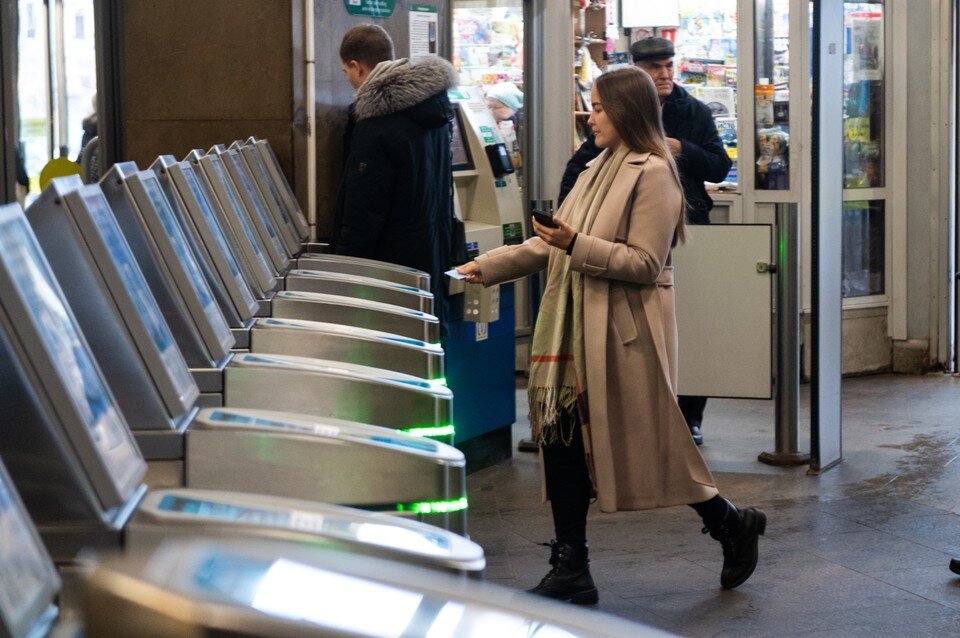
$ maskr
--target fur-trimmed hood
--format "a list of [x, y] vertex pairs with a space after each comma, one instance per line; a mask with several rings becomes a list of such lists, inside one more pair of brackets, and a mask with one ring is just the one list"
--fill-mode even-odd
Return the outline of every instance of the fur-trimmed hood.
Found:
[[378, 64], [358, 91], [355, 107], [355, 113], [358, 121], [370, 118], [393, 114], [419, 104], [436, 95], [456, 85], [456, 75], [451, 63], [441, 58], [431, 55], [413, 64], [406, 58]]

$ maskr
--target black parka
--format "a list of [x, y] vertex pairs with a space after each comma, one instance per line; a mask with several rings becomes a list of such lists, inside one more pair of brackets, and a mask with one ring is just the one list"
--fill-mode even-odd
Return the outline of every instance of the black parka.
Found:
[[[727, 176], [732, 164], [719, 137], [710, 109], [676, 83], [672, 92], [665, 100], [662, 111], [663, 124], [666, 135], [679, 140], [681, 144], [681, 153], [676, 159], [682, 186], [688, 206], [688, 221], [693, 224], [707, 224], [713, 203], [704, 186], [704, 182], [720, 182]], [[601, 153], [591, 134], [568, 162], [561, 185], [560, 202], [565, 198], [588, 162]]]
[[431, 57], [414, 64], [402, 60], [379, 65], [360, 89], [354, 109], [356, 124], [352, 131], [345, 169], [342, 213], [336, 253], [380, 260], [416, 268], [430, 273], [438, 316], [443, 314], [445, 282], [442, 273], [451, 266], [449, 254], [452, 217], [451, 124], [453, 110], [445, 91], [456, 82], [452, 66], [442, 59]]

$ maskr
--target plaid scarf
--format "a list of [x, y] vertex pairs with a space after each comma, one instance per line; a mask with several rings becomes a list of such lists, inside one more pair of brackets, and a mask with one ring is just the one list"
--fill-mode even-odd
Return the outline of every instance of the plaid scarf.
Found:
[[[547, 267], [547, 278], [532, 343], [528, 398], [533, 439], [544, 445], [560, 440], [569, 445], [573, 432], [559, 432], [560, 414], [578, 409], [582, 427], [588, 428], [587, 395], [583, 322], [583, 274], [569, 270], [569, 258], [561, 250], [551, 251]], [[597, 165], [578, 196], [565, 220], [578, 233], [588, 233], [600, 207], [622, 163], [630, 151], [622, 143], [616, 151], [605, 150], [596, 160]], [[588, 440], [585, 430], [584, 443]]]

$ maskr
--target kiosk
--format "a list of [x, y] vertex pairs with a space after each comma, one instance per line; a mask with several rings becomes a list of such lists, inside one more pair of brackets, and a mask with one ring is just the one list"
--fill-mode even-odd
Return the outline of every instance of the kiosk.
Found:
[[[526, 299], [526, 283], [522, 281], [489, 288], [452, 281], [451, 293], [464, 291], [463, 320], [452, 324], [444, 346], [447, 356], [447, 380], [458, 399], [455, 417], [458, 427], [458, 443], [467, 450], [472, 463], [484, 465], [510, 456], [512, 444], [510, 427], [516, 420], [515, 383], [515, 315], [520, 312], [522, 324], [526, 324], [525, 303], [515, 304], [514, 299]], [[473, 257], [503, 245], [519, 244], [524, 241], [524, 208], [515, 173], [495, 122], [483, 96], [476, 87], [459, 87], [448, 92], [455, 109], [453, 144], [453, 173], [457, 205], [465, 224], [468, 256]], [[487, 458], [479, 458], [479, 449], [483, 449]]]
[[[151, 553], [102, 562], [87, 580], [85, 620], [89, 638], [149, 635], [161, 627], [167, 635], [205, 635], [445, 638], [471, 637], [616, 638], [667, 637], [664, 632], [597, 612], [591, 612], [488, 583], [481, 583], [372, 557], [341, 554], [327, 549], [256, 543], [224, 543], [201, 539], [167, 541]], [[117, 625], [126, 630], [117, 634]]]

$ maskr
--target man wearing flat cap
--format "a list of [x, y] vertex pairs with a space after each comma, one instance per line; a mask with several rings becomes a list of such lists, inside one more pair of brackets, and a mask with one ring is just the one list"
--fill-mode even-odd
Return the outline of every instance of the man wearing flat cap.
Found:
[[[673, 81], [675, 48], [671, 41], [663, 38], [652, 37], [639, 40], [630, 47], [634, 64], [647, 72], [655, 83], [662, 107], [662, 118], [668, 144], [676, 160], [684, 193], [688, 207], [688, 224], [709, 224], [709, 213], [714, 203], [705, 190], [704, 182], [720, 182], [727, 176], [732, 164], [719, 137], [710, 109]], [[588, 162], [600, 154], [591, 134], [569, 161], [562, 180], [559, 203], [565, 198]], [[702, 442], [701, 426], [706, 397], [679, 396], [678, 401], [692, 435], [699, 446]]]

